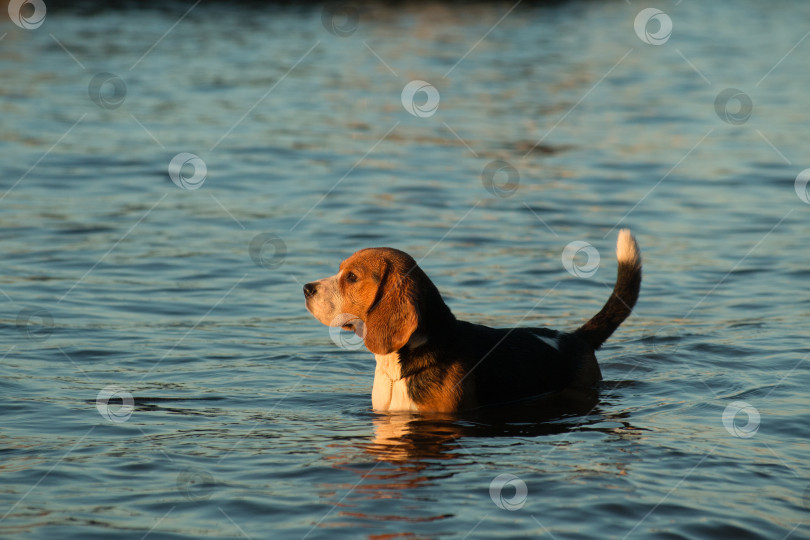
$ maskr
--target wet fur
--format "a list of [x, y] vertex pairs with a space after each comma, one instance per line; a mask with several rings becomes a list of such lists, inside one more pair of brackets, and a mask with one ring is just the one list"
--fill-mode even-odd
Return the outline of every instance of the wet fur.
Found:
[[[443, 300], [438, 290], [413, 259], [404, 252], [390, 248], [372, 248], [359, 251], [342, 263], [337, 275], [305, 285], [307, 308], [325, 325], [343, 313], [349, 313], [362, 322], [345, 326], [362, 336], [367, 347], [380, 362], [399, 364], [398, 380], [407, 382], [407, 399], [399, 406], [408, 410], [450, 412], [515, 401], [562, 390], [591, 387], [602, 378], [595, 352], [630, 313], [638, 297], [641, 279], [641, 259], [637, 244], [628, 230], [620, 231], [617, 248], [618, 272], [615, 288], [602, 310], [577, 330], [567, 333], [544, 328], [517, 328], [499, 329], [457, 320]], [[392, 410], [378, 394], [389, 382], [378, 368], [379, 379], [375, 376], [374, 409]]]

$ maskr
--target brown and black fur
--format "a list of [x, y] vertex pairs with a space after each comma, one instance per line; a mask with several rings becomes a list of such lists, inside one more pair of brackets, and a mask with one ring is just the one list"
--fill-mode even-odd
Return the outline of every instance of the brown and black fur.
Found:
[[[572, 388], [589, 388], [602, 379], [595, 352], [629, 315], [638, 298], [641, 280], [641, 261], [637, 246], [628, 230], [620, 234], [618, 274], [615, 288], [603, 308], [590, 320], [573, 332], [561, 332], [545, 328], [493, 328], [456, 319], [429, 278], [408, 254], [392, 248], [373, 248], [359, 251], [343, 263], [337, 277], [342, 310], [354, 313], [361, 319], [363, 328], [353, 325], [346, 326], [364, 337], [367, 348], [376, 355], [397, 354], [402, 379], [407, 380], [407, 394], [420, 410], [448, 412], [519, 400]], [[318, 294], [318, 282], [304, 286], [308, 301]], [[357, 279], [349, 283], [342, 281], [346, 275]], [[543, 341], [541, 337], [551, 340], [557, 347]]]

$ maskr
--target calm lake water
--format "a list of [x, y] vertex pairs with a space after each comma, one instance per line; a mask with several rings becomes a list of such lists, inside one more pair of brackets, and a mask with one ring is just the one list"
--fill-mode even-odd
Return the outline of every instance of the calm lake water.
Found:
[[[2, 374], [0, 378], [0, 537], [5, 538], [607, 538], [810, 538], [810, 419], [808, 191], [810, 4], [801, 2], [662, 2], [657, 6], [620, 1], [455, 5], [422, 2], [390, 8], [168, 3], [153, 7], [75, 8], [24, 6], [21, 19], [0, 22], [0, 207]], [[644, 281], [638, 308], [599, 353], [605, 381], [592, 402], [457, 416], [382, 415], [371, 412], [372, 355], [347, 341], [341, 346], [304, 310], [301, 284], [334, 273], [340, 261], [362, 246], [390, 245], [413, 253], [459, 317], [495, 326], [532, 325], [572, 330], [599, 310], [615, 280], [615, 239], [619, 226], [632, 228], [644, 250]], [[586, 242], [574, 258], [562, 258], [571, 242]]]

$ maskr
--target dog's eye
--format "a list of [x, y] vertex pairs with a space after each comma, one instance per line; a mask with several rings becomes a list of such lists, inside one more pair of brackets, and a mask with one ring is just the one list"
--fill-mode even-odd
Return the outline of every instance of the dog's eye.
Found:
[[358, 281], [358, 277], [352, 272], [348, 272], [346, 276], [347, 281], [350, 283], [354, 283]]

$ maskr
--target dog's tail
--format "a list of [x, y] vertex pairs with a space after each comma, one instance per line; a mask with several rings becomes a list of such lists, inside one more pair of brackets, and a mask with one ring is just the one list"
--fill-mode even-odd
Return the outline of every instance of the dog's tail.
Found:
[[618, 265], [617, 280], [610, 298], [598, 313], [575, 332], [577, 336], [585, 340], [594, 350], [598, 349], [630, 314], [639, 294], [641, 282], [641, 254], [636, 240], [628, 229], [619, 230], [617, 245], [617, 255]]

